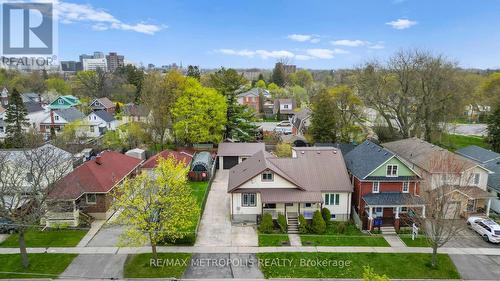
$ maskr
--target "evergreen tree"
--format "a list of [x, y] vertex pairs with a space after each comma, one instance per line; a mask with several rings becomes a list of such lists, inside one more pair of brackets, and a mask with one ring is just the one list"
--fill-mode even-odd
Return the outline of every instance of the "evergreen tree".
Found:
[[115, 113], [117, 114], [121, 113], [121, 110], [120, 103], [117, 102], [115, 105]]
[[258, 80], [257, 78], [258, 81], [261, 80], [265, 81], [264, 76], [262, 73], [259, 73]]
[[199, 82], [201, 75], [201, 74], [198, 66], [189, 65], [188, 67], [187, 74], [185, 74], [189, 77], [192, 77], [198, 80]]
[[23, 130], [23, 127], [30, 126], [27, 118], [28, 112], [17, 89], [13, 89], [12, 93], [9, 97], [9, 102], [6, 113], [5, 123], [7, 124], [6, 129], [6, 142], [10, 147], [19, 148], [23, 147], [25, 143], [25, 138]]
[[286, 83], [286, 74], [283, 63], [276, 63], [275, 67], [273, 70], [271, 79], [273, 83], [274, 83], [280, 87], [284, 87]]
[[339, 132], [337, 116], [338, 116], [339, 112], [334, 99], [330, 92], [327, 89], [323, 90], [315, 96], [312, 102], [312, 108], [310, 132], [315, 142], [326, 143], [335, 143]]
[[492, 150], [493, 150], [500, 153], [500, 105], [497, 106], [497, 107], [488, 119], [488, 140], [491, 146]]

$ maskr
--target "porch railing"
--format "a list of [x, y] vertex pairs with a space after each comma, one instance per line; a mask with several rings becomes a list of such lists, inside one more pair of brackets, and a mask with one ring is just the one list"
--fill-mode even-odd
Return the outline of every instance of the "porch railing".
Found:
[[277, 219], [279, 214], [281, 214], [285, 215], [284, 208], [283, 210], [281, 209], [263, 209], [263, 214], [269, 213], [271, 214], [273, 219]]

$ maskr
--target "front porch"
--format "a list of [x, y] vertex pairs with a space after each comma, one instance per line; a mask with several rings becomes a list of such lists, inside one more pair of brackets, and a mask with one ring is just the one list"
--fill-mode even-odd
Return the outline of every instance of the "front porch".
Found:
[[412, 217], [418, 216], [425, 217], [425, 205], [422, 198], [406, 193], [372, 193], [363, 197], [365, 204], [364, 216], [366, 219], [365, 225], [368, 230], [388, 226], [393, 226], [397, 231], [401, 227], [411, 225], [412, 221]]
[[459, 187], [454, 190], [450, 201], [455, 202], [461, 208], [458, 212], [459, 216], [466, 219], [472, 216], [484, 216], [489, 217], [490, 213], [491, 205], [493, 196], [489, 193], [477, 187]]
[[294, 218], [298, 217], [299, 215], [303, 215], [305, 219], [312, 219], [314, 212], [318, 210], [321, 211], [321, 203], [304, 203], [295, 202], [291, 203], [262, 203], [262, 215], [269, 213], [271, 214], [273, 219], [277, 219], [279, 214], [283, 215], [287, 218], [291, 217]]

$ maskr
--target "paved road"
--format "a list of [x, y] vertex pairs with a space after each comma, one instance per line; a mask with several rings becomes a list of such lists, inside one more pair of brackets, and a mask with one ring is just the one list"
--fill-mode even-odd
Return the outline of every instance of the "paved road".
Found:
[[210, 190], [199, 227], [197, 237], [196, 246], [258, 246], [258, 237], [255, 229], [251, 226], [232, 226], [230, 218], [230, 196], [227, 192], [228, 180], [228, 170], [218, 170]]
[[470, 255], [450, 255], [451, 259], [455, 264], [459, 272], [464, 280], [500, 280], [500, 256]]
[[230, 278], [239, 279], [243, 278], [250, 279], [262, 279], [264, 277], [258, 267], [257, 259], [255, 254], [197, 254], [193, 255], [189, 266], [183, 276], [186, 279], [223, 279]]
[[60, 276], [63, 278], [78, 279], [85, 278], [95, 279], [99, 278], [100, 279], [123, 278], [123, 270], [127, 255], [88, 254], [88, 255], [83, 254], [76, 257], [73, 261]]
[[258, 125], [257, 126], [262, 128], [264, 132], [265, 131], [274, 131], [274, 130], [279, 122], [258, 122], [254, 124]]

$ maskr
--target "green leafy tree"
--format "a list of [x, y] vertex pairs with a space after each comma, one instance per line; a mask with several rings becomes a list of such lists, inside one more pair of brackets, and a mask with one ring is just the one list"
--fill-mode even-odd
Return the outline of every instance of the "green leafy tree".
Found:
[[329, 209], [327, 208], [322, 208], [321, 213], [323, 219], [327, 225], [330, 223], [331, 219], [331, 214]]
[[208, 142], [217, 143], [221, 141], [223, 136], [224, 128], [226, 121], [226, 114], [227, 107], [225, 98], [214, 89], [203, 87], [195, 78], [188, 78], [186, 88], [183, 93], [176, 102], [172, 111], [173, 116], [175, 121], [173, 127], [176, 138], [184, 143], [192, 144], [195, 143], [203, 143]]
[[210, 87], [214, 88], [226, 98], [227, 108], [226, 114], [227, 120], [224, 137], [242, 141], [254, 141], [257, 133], [257, 126], [252, 122], [256, 121], [255, 112], [250, 111], [248, 107], [241, 105], [237, 102], [237, 95], [245, 90], [245, 86], [248, 81], [234, 69], [228, 69], [222, 68], [214, 73], [210, 74], [208, 84]]
[[264, 80], [258, 80], [255, 85], [255, 87], [264, 89], [266, 88], [266, 84]]
[[6, 141], [7, 145], [11, 147], [20, 148], [25, 145], [25, 141], [24, 128], [30, 126], [27, 118], [28, 112], [17, 89], [14, 89], [8, 98], [8, 105], [7, 110], [5, 114], [6, 132]]
[[276, 145], [276, 150], [275, 152], [278, 157], [291, 157], [292, 155], [292, 147], [289, 143], [285, 143], [281, 142]]
[[331, 143], [337, 142], [339, 130], [338, 121], [339, 110], [336, 105], [334, 98], [328, 90], [324, 89], [314, 97], [312, 101], [311, 125], [308, 130], [315, 142], [326, 143], [333, 142]]
[[257, 80], [260, 81], [260, 80], [265, 81], [264, 75], [261, 73], [259, 73], [258, 78]]
[[500, 153], [500, 105], [499, 105], [488, 118], [488, 140], [493, 150]]
[[69, 84], [63, 79], [58, 77], [54, 77], [50, 78], [45, 81], [46, 85], [46, 88], [50, 91], [54, 91], [60, 94], [67, 94], [71, 93], [71, 88]]
[[312, 74], [308, 70], [302, 69], [300, 70], [299, 70], [295, 73], [289, 75], [289, 79], [292, 84], [295, 85], [299, 86], [303, 88], [309, 88], [313, 85], [314, 81]]
[[330, 89], [330, 93], [338, 110], [338, 119], [337, 117], [339, 132], [338, 131], [341, 142], [349, 142], [358, 137], [363, 132], [359, 122], [363, 119], [362, 106], [363, 104], [360, 98], [354, 94], [348, 86], [342, 85]]
[[486, 79], [480, 86], [480, 92], [482, 92], [485, 97], [489, 100], [489, 104], [500, 106], [500, 72], [495, 72], [491, 74], [486, 78]]
[[129, 227], [121, 236], [122, 243], [141, 245], [148, 241], [151, 245], [153, 257], [157, 259], [157, 245], [164, 240], [173, 241], [186, 237], [193, 228], [200, 213], [200, 209], [187, 183], [187, 175], [188, 169], [183, 163], [179, 163], [174, 157], [164, 159], [160, 158], [157, 168], [153, 169], [154, 176], [144, 172], [133, 179], [127, 179], [114, 194], [116, 199], [113, 206], [117, 210], [122, 210], [119, 220]]
[[258, 229], [261, 233], [268, 234], [273, 233], [274, 227], [272, 216], [270, 213], [265, 213], [263, 216], [259, 226]]
[[189, 65], [187, 71], [187, 76], [190, 77], [194, 78], [199, 81], [201, 77], [201, 73], [198, 66]]
[[283, 64], [282, 62], [277, 62], [279, 63], [276, 63], [272, 73], [271, 80], [274, 83], [280, 87], [284, 87], [286, 84], [287, 79], [287, 75]]
[[145, 76], [144, 71], [130, 64], [127, 64], [126, 66], [118, 68], [116, 71], [117, 74], [120, 75], [125, 78], [128, 83], [135, 86], [135, 95], [134, 100], [136, 103], [140, 101], [140, 96]]
[[311, 225], [311, 231], [316, 234], [323, 234], [326, 230], [326, 225], [325, 221], [324, 221], [320, 211], [318, 210], [316, 210], [313, 215], [313, 217]]

